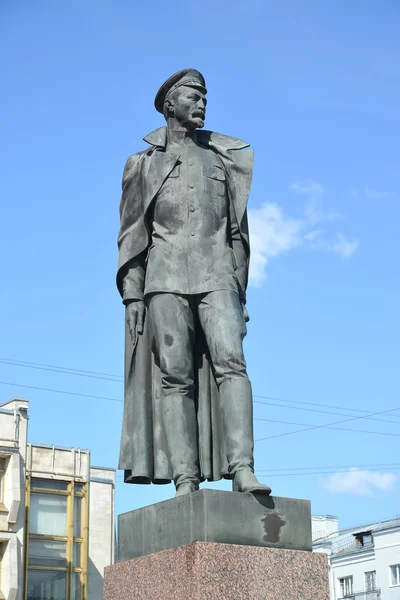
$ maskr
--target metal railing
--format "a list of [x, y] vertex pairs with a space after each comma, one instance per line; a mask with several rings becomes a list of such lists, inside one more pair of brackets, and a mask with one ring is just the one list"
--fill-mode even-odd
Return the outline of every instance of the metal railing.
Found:
[[358, 551], [366, 550], [370, 549], [374, 547], [373, 540], [372, 538], [366, 540], [362, 543], [353, 536], [355, 535], [351, 535], [345, 538], [332, 542], [332, 552], [334, 555], [351, 552]]
[[343, 539], [341, 539], [332, 543], [332, 552], [334, 555], [353, 551], [357, 549], [357, 545], [354, 536], [351, 535]]
[[341, 597], [337, 600], [381, 600], [381, 590], [379, 589], [374, 589], [376, 590], [366, 591], [356, 592], [346, 596], [342, 597]]

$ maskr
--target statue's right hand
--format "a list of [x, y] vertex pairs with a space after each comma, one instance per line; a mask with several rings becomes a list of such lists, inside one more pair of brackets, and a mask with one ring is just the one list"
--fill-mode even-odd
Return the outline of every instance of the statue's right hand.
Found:
[[136, 300], [129, 303], [126, 307], [126, 320], [130, 334], [133, 346], [135, 346], [137, 342], [137, 336], [143, 334], [145, 311], [145, 303], [141, 300]]

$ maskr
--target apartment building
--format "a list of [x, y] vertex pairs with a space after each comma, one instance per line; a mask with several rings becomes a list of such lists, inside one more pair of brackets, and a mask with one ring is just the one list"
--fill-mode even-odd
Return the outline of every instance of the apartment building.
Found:
[[312, 518], [313, 532], [313, 552], [324, 552], [328, 554], [330, 583], [330, 592], [331, 600], [338, 600], [343, 598], [355, 600], [400, 600], [400, 517], [366, 525], [338, 530], [338, 518], [331, 516], [325, 516]]
[[102, 600], [104, 568], [114, 562], [115, 543], [114, 518], [115, 469], [91, 466], [90, 451], [51, 445], [29, 443], [27, 434], [28, 401], [15, 398], [0, 405], [0, 600]]

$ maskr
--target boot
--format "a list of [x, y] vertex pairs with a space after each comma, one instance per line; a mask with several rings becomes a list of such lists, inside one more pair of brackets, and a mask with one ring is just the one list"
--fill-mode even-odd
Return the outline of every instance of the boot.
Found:
[[253, 471], [249, 469], [243, 469], [236, 472], [233, 479], [232, 490], [236, 492], [245, 492], [262, 494], [267, 495], [271, 495], [271, 489], [269, 486], [259, 483]]
[[176, 497], [177, 497], [191, 493], [199, 490], [199, 485], [193, 482], [189, 482], [191, 483], [183, 483], [176, 486]]
[[199, 476], [198, 457], [197, 422], [194, 401], [190, 398], [177, 394], [172, 394], [163, 397], [163, 423], [168, 445], [170, 459], [176, 491], [176, 497], [199, 490], [200, 480]]
[[232, 491], [256, 493], [268, 495], [272, 492], [269, 486], [259, 483], [254, 473], [253, 409], [251, 383], [247, 377], [235, 377], [224, 381], [219, 385], [219, 390], [224, 432], [225, 436], [229, 471], [233, 476]]

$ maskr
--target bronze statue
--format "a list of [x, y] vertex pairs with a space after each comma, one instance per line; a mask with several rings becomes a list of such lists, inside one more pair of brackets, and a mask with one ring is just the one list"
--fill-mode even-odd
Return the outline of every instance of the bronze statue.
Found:
[[248, 318], [245, 305], [250, 251], [246, 209], [252, 176], [253, 153], [242, 140], [203, 130], [207, 103], [204, 77], [195, 69], [185, 69], [172, 76], [162, 85], [155, 99], [155, 107], [166, 118], [167, 126], [154, 131], [144, 138], [151, 147], [128, 158], [123, 175], [123, 190], [120, 208], [121, 226], [118, 240], [119, 258], [117, 285], [126, 308], [125, 399], [119, 468], [125, 470], [125, 481], [129, 483], [168, 483], [174, 481], [178, 496], [198, 490], [200, 482], [206, 480], [233, 479], [233, 491], [270, 494], [270, 488], [259, 483], [254, 474], [252, 394], [242, 347]]

